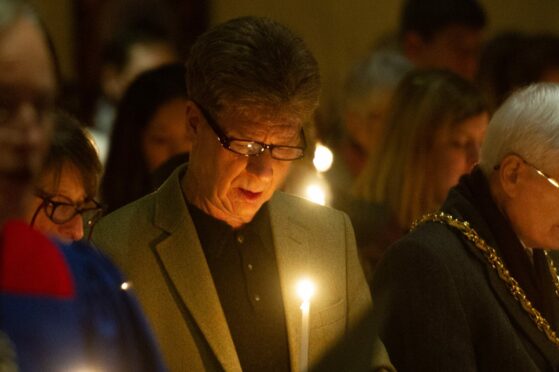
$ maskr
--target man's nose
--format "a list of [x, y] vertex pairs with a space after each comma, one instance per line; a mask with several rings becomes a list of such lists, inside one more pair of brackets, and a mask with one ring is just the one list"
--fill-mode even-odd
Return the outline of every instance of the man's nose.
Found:
[[8, 117], [10, 117], [8, 126], [17, 131], [18, 138], [22, 145], [33, 146], [44, 143], [49, 134], [48, 127], [45, 123], [46, 118], [40, 113], [33, 103], [29, 102], [21, 102]]
[[248, 159], [247, 168], [248, 172], [253, 174], [258, 177], [262, 179], [270, 179], [273, 175], [273, 168], [272, 166], [274, 159], [272, 158], [269, 150], [265, 150], [264, 152], [259, 155], [255, 156], [250, 156]]
[[61, 225], [59, 230], [64, 239], [71, 241], [76, 241], [82, 239], [84, 235], [84, 226], [82, 215], [78, 214], [69, 221]]

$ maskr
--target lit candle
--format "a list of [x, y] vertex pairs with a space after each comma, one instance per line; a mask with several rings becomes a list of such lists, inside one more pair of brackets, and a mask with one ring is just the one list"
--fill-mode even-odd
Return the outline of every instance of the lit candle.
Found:
[[310, 308], [310, 300], [314, 293], [315, 289], [313, 282], [307, 279], [303, 279], [298, 282], [297, 287], [297, 293], [302, 301], [300, 308], [302, 313], [301, 333], [300, 354], [300, 371], [304, 372], [308, 371], [308, 361], [309, 339]]

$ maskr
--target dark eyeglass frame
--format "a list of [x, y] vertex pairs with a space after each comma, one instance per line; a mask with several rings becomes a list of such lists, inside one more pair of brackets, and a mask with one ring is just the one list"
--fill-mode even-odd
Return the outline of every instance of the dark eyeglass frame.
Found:
[[[304, 157], [307, 145], [304, 130], [301, 128], [301, 138], [303, 145], [301, 146], [278, 145], [268, 144], [253, 140], [236, 138], [227, 136], [220, 127], [216, 120], [213, 117], [205, 108], [196, 102], [192, 101], [198, 108], [206, 121], [215, 134], [222, 147], [236, 154], [248, 157], [253, 156], [258, 156], [264, 153], [264, 151], [268, 149], [272, 158], [281, 161], [293, 161], [298, 160]], [[230, 145], [235, 142], [242, 142], [245, 144], [256, 144], [260, 149], [257, 152], [248, 154], [237, 151]], [[274, 149], [296, 149], [302, 151], [299, 156], [291, 158], [279, 157], [274, 153]]]
[[[93, 229], [96, 223], [103, 215], [106, 209], [102, 204], [93, 199], [88, 199], [86, 203], [93, 203], [94, 207], [84, 208], [73, 203], [53, 201], [52, 199], [59, 195], [49, 195], [43, 192], [37, 192], [36, 194], [42, 201], [33, 214], [30, 224], [32, 228], [40, 211], [43, 210], [48, 219], [55, 224], [61, 225], [70, 221], [79, 214], [83, 217], [83, 214], [89, 212], [94, 212], [92, 217], [85, 222], [86, 226], [89, 230], [87, 240], [91, 240]], [[54, 215], [57, 208], [64, 205], [65, 206], [70, 206], [74, 208], [74, 213], [69, 217], [65, 219], [56, 219]], [[52, 209], [50, 213], [48, 211], [48, 206], [51, 205]]]

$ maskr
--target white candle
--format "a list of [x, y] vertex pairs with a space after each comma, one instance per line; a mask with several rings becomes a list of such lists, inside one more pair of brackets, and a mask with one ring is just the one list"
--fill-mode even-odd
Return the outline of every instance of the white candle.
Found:
[[302, 313], [301, 330], [300, 355], [299, 366], [301, 372], [308, 372], [308, 361], [309, 339], [310, 310], [310, 300], [314, 293], [314, 284], [309, 279], [303, 279], [297, 283], [297, 293], [302, 301], [300, 308]]

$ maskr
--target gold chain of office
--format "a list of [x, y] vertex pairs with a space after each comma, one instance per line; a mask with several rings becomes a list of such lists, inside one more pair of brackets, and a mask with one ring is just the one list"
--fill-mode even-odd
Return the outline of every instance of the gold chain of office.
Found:
[[[539, 330], [543, 332], [552, 343], [559, 348], [559, 338], [548, 322], [538, 310], [534, 307], [517, 281], [513, 278], [494, 248], [487, 244], [470, 225], [468, 221], [462, 221], [450, 215], [443, 212], [437, 212], [424, 215], [412, 224], [411, 230], [413, 230], [423, 223], [432, 222], [443, 223], [456, 229], [460, 232], [480, 250], [489, 262], [492, 268], [495, 269], [498, 275], [505, 283], [513, 297], [516, 299], [534, 322]], [[544, 252], [555, 287], [555, 293], [559, 298], [559, 279], [557, 275], [557, 270], [553, 262], [548, 255], [546, 251]]]

